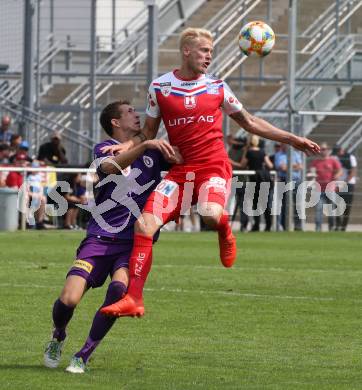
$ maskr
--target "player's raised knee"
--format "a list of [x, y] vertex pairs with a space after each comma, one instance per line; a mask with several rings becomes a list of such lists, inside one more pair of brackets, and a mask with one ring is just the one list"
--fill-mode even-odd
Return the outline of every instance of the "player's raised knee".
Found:
[[212, 203], [202, 203], [198, 205], [198, 211], [204, 222], [207, 226], [214, 227], [218, 224], [221, 216], [223, 212], [223, 208], [220, 205]]

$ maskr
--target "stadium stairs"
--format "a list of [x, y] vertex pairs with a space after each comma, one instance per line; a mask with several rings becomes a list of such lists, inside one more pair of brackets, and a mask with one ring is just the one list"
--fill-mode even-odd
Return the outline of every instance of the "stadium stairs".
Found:
[[[277, 33], [276, 45], [272, 54], [263, 60], [263, 72], [265, 76], [280, 77], [286, 77], [288, 69], [287, 37], [288, 29], [288, 2], [284, 0], [274, 0], [273, 4], [271, 25]], [[183, 28], [191, 26], [202, 27], [225, 5], [225, 0], [209, 0], [204, 6], [199, 8], [179, 29], [160, 46], [159, 57], [159, 74], [179, 66], [178, 34]], [[241, 100], [249, 110], [258, 110], [280, 87], [280, 82], [269, 82], [261, 83], [256, 80], [244, 80], [242, 85], [231, 78], [240, 76], [240, 68], [230, 75], [229, 85], [239, 95]], [[112, 86], [103, 96], [98, 99], [97, 104], [101, 106], [120, 97], [131, 100], [139, 110], [143, 110], [146, 102], [147, 88], [145, 82], [123, 81]], [[353, 122], [354, 118], [331, 117], [323, 119], [310, 135], [318, 141], [327, 140], [332, 146], [337, 140], [349, 127]], [[331, 0], [304, 0], [298, 3], [298, 28], [299, 32], [303, 31], [331, 4]], [[44, 98], [44, 103], [51, 104], [56, 104], [62, 101], [78, 84], [56, 84]], [[357, 108], [362, 96], [360, 87], [354, 87], [338, 105], [336, 109], [349, 109]], [[248, 78], [257, 78], [260, 73], [261, 60], [256, 57], [250, 57], [242, 64], [242, 76]], [[251, 12], [244, 22], [257, 19], [266, 20], [267, 10], [267, 1], [262, 1]], [[240, 28], [239, 24], [228, 33], [220, 43], [215, 54], [232, 41], [235, 41]], [[352, 16], [351, 25], [358, 26], [361, 19], [361, 10]], [[297, 59], [299, 68], [309, 58], [309, 54], [300, 54]], [[361, 196], [357, 196], [354, 202], [355, 210], [362, 208], [358, 207], [362, 202]], [[146, 61], [137, 68], [137, 73], [146, 73]], [[351, 215], [354, 223], [362, 223], [362, 216]], [[361, 193], [362, 185], [358, 184], [355, 192]], [[298, 45], [305, 43], [305, 39], [299, 39]], [[355, 28], [354, 32], [361, 32], [362, 28]], [[232, 124], [232, 132], [239, 129]], [[85, 127], [87, 122], [87, 115], [85, 115]], [[359, 155], [359, 149], [355, 154]]]
[[[178, 35], [186, 26], [203, 27], [210, 19], [214, 15], [225, 5], [225, 0], [209, 0], [204, 6], [199, 8], [181, 27], [160, 46], [159, 55], [159, 73], [164, 73], [179, 66], [180, 57], [178, 49]], [[143, 82], [136, 83], [133, 81], [122, 81], [112, 86], [105, 95], [99, 98], [97, 102], [100, 106], [112, 100], [117, 99], [121, 96], [132, 101], [135, 106], [143, 111], [145, 105], [147, 92], [147, 85]], [[59, 102], [67, 96], [68, 92], [76, 87], [76, 83], [66, 87], [56, 84], [44, 99], [44, 103], [54, 103]], [[256, 7], [248, 20], [258, 18], [264, 19], [267, 12], [267, 2], [262, 0], [262, 3]], [[285, 0], [275, 0], [273, 3], [273, 17], [277, 18], [286, 13], [286, 5]], [[220, 42], [219, 51], [227, 44], [235, 40], [240, 28], [239, 24]], [[256, 95], [253, 87], [253, 97], [250, 101], [256, 100], [254, 107], [258, 106], [264, 102], [266, 98], [262, 93]], [[270, 96], [277, 90], [278, 86], [271, 86], [267, 85], [261, 87], [266, 91], [265, 96]], [[147, 63], [145, 62], [138, 66], [137, 73], [146, 73], [147, 69]]]
[[[328, 116], [323, 119], [313, 131], [310, 136], [319, 143], [327, 142], [332, 149], [336, 143], [347, 131], [358, 118], [349, 116]], [[338, 104], [335, 108], [336, 111], [361, 111], [362, 91], [362, 86], [355, 86]], [[359, 179], [355, 187], [355, 193], [350, 220], [351, 224], [362, 224], [362, 180]], [[361, 145], [352, 153], [356, 156], [358, 164], [358, 172], [361, 172], [362, 162], [362, 147]], [[307, 219], [311, 219], [311, 215], [307, 215]], [[307, 160], [311, 161], [311, 157]]]
[[[202, 27], [226, 4], [224, 0], [209, 0], [190, 17], [181, 28], [180, 28], [160, 46], [159, 57], [159, 73], [163, 73], [178, 66], [179, 62], [178, 41], [178, 34], [183, 28], [191, 26]], [[256, 81], [245, 81], [241, 87], [239, 82], [230, 80], [229, 83], [233, 90], [241, 96], [241, 100], [248, 109], [258, 109], [278, 90], [280, 83], [266, 83], [262, 85]], [[144, 108], [146, 100], [147, 88], [144, 82], [122, 81], [112, 86], [106, 94], [98, 99], [97, 104], [101, 106], [108, 102], [121, 96], [132, 100], [133, 104], [140, 109]], [[277, 38], [274, 52], [263, 61], [264, 74], [270, 76], [285, 77], [287, 73], [287, 53], [278, 52], [287, 48], [287, 39]], [[299, 26], [300, 31], [306, 27], [330, 4], [330, 0], [320, 0], [316, 2], [312, 0], [303, 0], [303, 6], [300, 10]], [[287, 34], [288, 28], [288, 3], [284, 0], [273, 0], [271, 25], [278, 34]], [[58, 104], [79, 84], [72, 83], [70, 84], [56, 84], [43, 98], [43, 104]], [[259, 77], [260, 58], [250, 57], [243, 63], [242, 72], [243, 77]], [[256, 19], [266, 20], [267, 10], [267, 1], [263, 0], [260, 4], [255, 7], [248, 16], [245, 22]], [[218, 46], [217, 52], [230, 42], [235, 41], [240, 28], [239, 23], [235, 28], [227, 34]], [[137, 69], [137, 73], [146, 73], [147, 65], [145, 61]], [[240, 69], [230, 76], [240, 76]], [[85, 127], [88, 116], [85, 116]], [[236, 126], [232, 130], [237, 131]]]

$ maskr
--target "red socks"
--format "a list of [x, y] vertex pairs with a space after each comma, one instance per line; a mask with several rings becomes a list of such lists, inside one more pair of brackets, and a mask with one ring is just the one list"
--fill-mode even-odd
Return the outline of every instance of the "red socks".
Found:
[[228, 237], [231, 233], [231, 229], [229, 223], [229, 215], [225, 213], [221, 216], [221, 217], [218, 224], [217, 223], [216, 229], [219, 233], [222, 238], [224, 238]]
[[127, 293], [136, 299], [142, 299], [144, 285], [151, 268], [152, 262], [152, 253], [153, 237], [150, 237], [135, 233], [134, 238], [134, 244], [130, 259], [129, 266], [129, 272], [130, 280], [128, 289]]

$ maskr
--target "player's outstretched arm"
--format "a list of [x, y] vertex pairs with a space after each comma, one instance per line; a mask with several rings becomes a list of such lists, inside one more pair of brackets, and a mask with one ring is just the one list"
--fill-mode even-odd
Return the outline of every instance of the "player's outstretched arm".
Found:
[[[147, 115], [143, 129], [129, 140], [129, 141], [116, 145], [105, 146], [101, 148], [102, 153], [111, 153], [112, 155], [129, 150], [142, 143], [148, 140], [151, 140], [155, 138], [157, 134], [162, 117], [154, 118]], [[167, 143], [166, 143], [160, 147], [161, 152], [162, 152], [166, 159], [174, 159], [175, 157], [174, 149]]]
[[[101, 165], [101, 169], [105, 174], [119, 173], [120, 169], [124, 169], [130, 165], [140, 156], [148, 149], [156, 149], [162, 151], [166, 148], [170, 148], [173, 150], [172, 146], [165, 140], [148, 140], [128, 150], [119, 152], [115, 155], [109, 157], [102, 161]], [[179, 163], [183, 160], [179, 154], [179, 159], [174, 159], [170, 162], [175, 163]]]
[[251, 133], [277, 142], [281, 142], [292, 146], [296, 149], [306, 153], [307, 155], [319, 153], [320, 149], [319, 145], [312, 141], [306, 138], [297, 136], [274, 126], [270, 123], [249, 113], [244, 108], [240, 111], [230, 114], [230, 117], [236, 121], [240, 127]]

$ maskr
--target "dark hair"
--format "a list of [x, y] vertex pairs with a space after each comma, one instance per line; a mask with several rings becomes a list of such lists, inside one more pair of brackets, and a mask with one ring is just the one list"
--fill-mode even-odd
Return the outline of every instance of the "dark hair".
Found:
[[106, 106], [102, 111], [100, 117], [100, 123], [105, 132], [110, 136], [114, 135], [113, 134], [113, 127], [111, 121], [113, 119], [120, 119], [121, 117], [121, 111], [120, 106], [125, 104], [129, 105], [130, 103], [129, 101], [125, 100], [120, 100], [111, 103]]
[[3, 151], [10, 150], [10, 146], [8, 144], [4, 143], [0, 143], [0, 151]]
[[10, 143], [15, 142], [13, 141], [21, 137], [21, 135], [19, 134], [12, 134], [10, 138]]
[[233, 138], [234, 139], [232, 140], [237, 142], [232, 144], [232, 148], [236, 150], [239, 150], [245, 146], [246, 146], [247, 142], [247, 137], [243, 136], [239, 137]]

